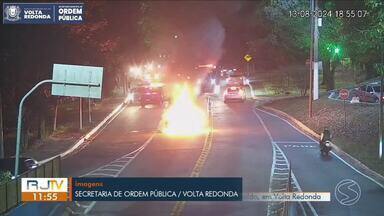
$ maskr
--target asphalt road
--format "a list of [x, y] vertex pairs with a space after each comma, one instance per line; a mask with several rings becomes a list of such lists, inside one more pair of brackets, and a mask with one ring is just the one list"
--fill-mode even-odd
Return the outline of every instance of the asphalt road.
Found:
[[[208, 140], [204, 135], [186, 139], [171, 138], [159, 133], [158, 128], [163, 109], [154, 107], [150, 108], [128, 107], [92, 142], [75, 154], [63, 160], [63, 172], [65, 176], [146, 177], [202, 176], [207, 177], [243, 177], [243, 192], [265, 192], [278, 190], [275, 175], [285, 175], [277, 173], [273, 166], [276, 161], [290, 162], [295, 179], [293, 189], [311, 192], [331, 192], [331, 202], [321, 202], [303, 203], [295, 205], [295, 209], [302, 215], [384, 215], [380, 210], [384, 199], [384, 189], [346, 164], [335, 155], [320, 157], [317, 143], [280, 118], [255, 108], [253, 102], [224, 104], [221, 100], [214, 100], [212, 111], [213, 123], [213, 136]], [[67, 206], [62, 204], [35, 204], [30, 207], [20, 207], [17, 215], [23, 215], [22, 211], [29, 209], [27, 215], [62, 215], [66, 207], [76, 212], [86, 212], [90, 215], [265, 215], [279, 211], [279, 206], [263, 202], [246, 201], [242, 202], [96, 202], [80, 203], [80, 207], [72, 203]], [[334, 193], [336, 184], [344, 179], [351, 179], [357, 182], [361, 189], [361, 197], [356, 204], [349, 206], [340, 204], [336, 199]], [[202, 160], [202, 168], [196, 171], [196, 162], [201, 159], [202, 151], [209, 145], [207, 156]]]

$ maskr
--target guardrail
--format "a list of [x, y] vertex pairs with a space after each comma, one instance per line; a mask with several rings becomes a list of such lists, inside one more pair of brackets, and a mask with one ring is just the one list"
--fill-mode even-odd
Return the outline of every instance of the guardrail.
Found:
[[60, 177], [61, 173], [61, 158], [62, 157], [58, 156], [40, 165], [33, 169], [23, 173], [11, 180], [4, 183], [0, 184], [0, 214], [3, 214], [14, 208], [18, 206], [22, 203], [21, 200], [21, 178], [48, 177], [46, 178], [53, 177]]
[[[286, 190], [286, 192], [292, 192], [292, 178], [291, 174], [292, 175], [291, 165], [289, 162], [289, 169], [288, 180]], [[283, 214], [285, 216], [290, 216], [291, 214], [291, 202], [287, 201], [284, 202], [284, 206], [283, 209], [284, 207]]]

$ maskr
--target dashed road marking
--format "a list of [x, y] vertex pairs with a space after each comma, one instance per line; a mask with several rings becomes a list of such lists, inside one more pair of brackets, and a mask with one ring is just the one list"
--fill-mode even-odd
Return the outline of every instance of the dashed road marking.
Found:
[[277, 144], [318, 144], [318, 142], [310, 141], [273, 141]]
[[285, 144], [287, 145], [282, 145], [286, 148], [318, 148], [318, 146], [310, 145], [291, 145], [287, 144], [289, 145]]
[[[157, 133], [153, 133], [146, 141], [144, 144], [135, 150], [127, 154], [120, 157], [120, 158], [116, 159], [108, 164], [101, 167], [97, 169], [83, 175], [81, 177], [93, 176], [97, 176], [101, 174], [104, 175], [108, 175], [111, 177], [118, 177], [123, 170], [139, 155], [152, 140], [156, 134]], [[96, 201], [92, 201], [85, 209], [83, 213], [85, 215], [89, 213], [92, 210], [96, 203]], [[112, 166], [113, 167], [115, 162], [120, 163], [118, 162], [123, 162], [126, 163], [119, 168], [121, 169], [106, 168], [104, 167], [108, 167]], [[111, 173], [104, 173], [105, 171], [109, 172], [113, 172]], [[125, 160], [128, 159], [129, 157], [129, 160]]]
[[[269, 138], [272, 145], [273, 154], [273, 158], [271, 170], [270, 183], [269, 188], [269, 192], [273, 192], [277, 189], [280, 190], [287, 189], [289, 180], [288, 182], [289, 175], [286, 178], [276, 177], [276, 173], [275, 169], [277, 165], [286, 167], [286, 172], [289, 174], [289, 162], [287, 158], [284, 153], [273, 139], [272, 135], [259, 114], [254, 110], [253, 111], [254, 113], [259, 120]], [[284, 203], [280, 202], [268, 202], [267, 214], [268, 216], [273, 215], [279, 215], [283, 213], [284, 209]], [[291, 171], [291, 176], [292, 180], [291, 185], [293, 184], [293, 191], [302, 191], [300, 186], [295, 176], [293, 171]], [[311, 211], [313, 216], [318, 216], [316, 211], [310, 202], [306, 202]], [[303, 202], [299, 202], [303, 214], [306, 215], [306, 212], [302, 203]], [[281, 155], [284, 159], [284, 161], [278, 161], [276, 155]], [[276, 183], [276, 181], [285, 181], [285, 184]], [[276, 186], [276, 185], [281, 187], [276, 188]], [[281, 168], [280, 166], [280, 171], [282, 171]]]
[[[139, 155], [152, 140], [157, 133], [153, 133], [145, 142], [145, 143], [135, 150], [114, 160], [109, 163], [87, 173], [80, 176], [81, 177], [118, 177], [123, 170]], [[81, 204], [75, 200], [74, 204], [79, 208], [83, 208], [83, 212], [75, 212], [70, 208], [66, 206], [67, 211], [75, 213], [79, 213], [82, 215], [86, 215], [93, 209], [96, 204], [96, 201], [93, 201], [89, 204], [85, 204], [83, 203]], [[49, 214], [51, 215], [55, 215], [58, 208], [61, 204], [57, 204]], [[120, 169], [116, 169], [117, 166]]]

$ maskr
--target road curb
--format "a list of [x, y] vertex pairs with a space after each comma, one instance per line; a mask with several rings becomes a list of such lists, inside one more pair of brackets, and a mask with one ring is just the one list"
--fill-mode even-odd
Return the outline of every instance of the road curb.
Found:
[[[383, 187], [384, 183], [384, 176], [372, 170], [364, 164], [355, 158], [338, 147], [336, 144], [332, 143], [333, 145], [333, 152], [335, 153], [341, 158], [357, 169], [364, 174], [368, 176], [376, 181], [382, 185], [379, 186]], [[320, 139], [320, 134], [318, 134], [307, 126], [295, 118], [284, 112], [268, 106], [262, 106], [263, 109], [278, 115], [291, 123], [301, 130], [306, 134], [318, 140]]]
[[67, 156], [80, 148], [85, 142], [89, 142], [93, 140], [98, 134], [97, 132], [100, 132], [110, 123], [126, 108], [127, 104], [126, 100], [120, 104], [111, 112], [95, 127], [76, 141], [75, 144], [70, 147], [70, 148], [63, 152], [43, 160], [37, 162], [40, 164], [44, 163], [58, 156], [61, 156], [61, 158], [65, 158]]

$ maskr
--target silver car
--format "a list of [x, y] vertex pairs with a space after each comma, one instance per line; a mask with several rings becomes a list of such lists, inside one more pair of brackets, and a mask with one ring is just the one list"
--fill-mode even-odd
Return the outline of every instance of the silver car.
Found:
[[230, 101], [237, 101], [244, 102], [246, 99], [245, 92], [243, 88], [239, 86], [229, 86], [231, 87], [227, 87], [227, 88], [224, 92], [224, 103], [226, 103]]

